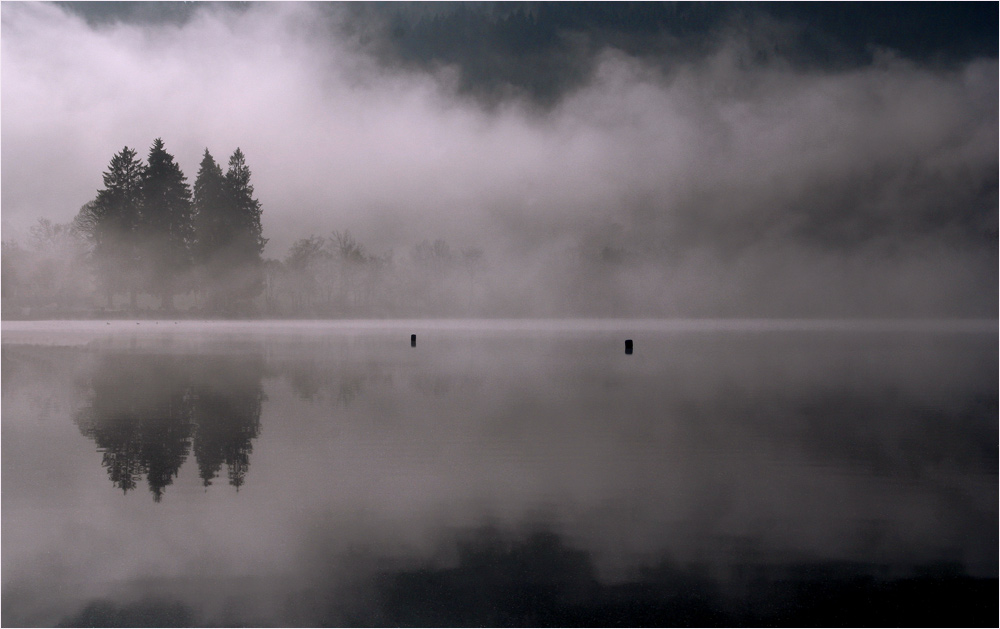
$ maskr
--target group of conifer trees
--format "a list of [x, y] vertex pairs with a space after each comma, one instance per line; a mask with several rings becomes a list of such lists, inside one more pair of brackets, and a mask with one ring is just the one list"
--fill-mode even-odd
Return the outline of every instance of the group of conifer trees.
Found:
[[244, 154], [238, 147], [230, 158], [225, 174], [206, 148], [192, 191], [174, 157], [165, 151], [162, 139], [155, 139], [144, 164], [134, 150], [126, 146], [112, 158], [96, 198], [81, 208], [74, 225], [91, 244], [91, 261], [110, 310], [115, 294], [129, 294], [131, 309], [137, 309], [137, 295], [144, 293], [160, 297], [162, 309], [173, 310], [173, 295], [198, 290], [205, 294], [207, 310], [233, 314], [261, 291], [263, 282], [262, 253], [266, 240], [262, 235], [260, 202], [256, 200]]

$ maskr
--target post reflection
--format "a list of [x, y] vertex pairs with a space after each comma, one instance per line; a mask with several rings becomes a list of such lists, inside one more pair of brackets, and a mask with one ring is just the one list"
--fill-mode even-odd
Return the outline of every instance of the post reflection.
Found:
[[125, 493], [136, 488], [144, 476], [155, 501], [160, 501], [167, 486], [171, 485], [185, 461], [193, 451], [203, 483], [207, 488], [226, 466], [229, 484], [238, 489], [245, 482], [254, 440], [260, 432], [263, 362], [261, 356], [198, 356], [196, 361], [189, 356], [133, 353], [112, 353], [102, 357], [87, 379], [84, 402], [75, 415], [75, 421], [82, 434], [94, 441], [113, 485]]

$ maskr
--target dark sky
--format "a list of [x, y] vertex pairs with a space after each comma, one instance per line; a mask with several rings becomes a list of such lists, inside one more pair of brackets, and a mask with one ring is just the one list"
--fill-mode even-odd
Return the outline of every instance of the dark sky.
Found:
[[[601, 50], [611, 47], [663, 69], [710, 50], [731, 31], [770, 24], [784, 31], [758, 52], [761, 62], [771, 55], [802, 69], [842, 70], [870, 65], [881, 51], [890, 51], [916, 62], [950, 67], [977, 57], [997, 57], [998, 5], [987, 2], [791, 2], [677, 3], [673, 2], [545, 3], [367, 2], [317, 8], [332, 20], [333, 35], [361, 35], [359, 48], [384, 63], [427, 72], [446, 63], [459, 69], [458, 91], [490, 103], [517, 95], [551, 107], [567, 92], [585, 85], [591, 77]], [[152, 26], [185, 26], [197, 13], [209, 9], [239, 13], [253, 10], [253, 3], [133, 2], [58, 2], [59, 7], [85, 18], [95, 28], [121, 24]]]
[[621, 249], [633, 263], [626, 281], [677, 300], [750, 300], [783, 301], [824, 281], [830, 292], [813, 297], [821, 310], [840, 297], [858, 304], [898, 290], [894, 311], [937, 312], [996, 314], [998, 168], [998, 5], [994, 3], [350, 3], [3, 3], [2, 15], [2, 198], [4, 238], [18, 236], [39, 216], [67, 222], [96, 192], [110, 157], [125, 144], [145, 154], [153, 139], [161, 136], [191, 181], [206, 146], [223, 162], [238, 145], [246, 153], [262, 208], [268, 256], [281, 258], [296, 238], [348, 228], [374, 251], [403, 250], [426, 238], [482, 247], [497, 268], [516, 260], [512, 283], [547, 272], [574, 253]]
[[349, 6], [352, 20], [381, 31], [366, 48], [387, 63], [400, 63], [410, 68], [428, 70], [441, 63], [457, 64], [461, 72], [460, 88], [464, 93], [496, 98], [515, 93], [549, 105], [591, 78], [599, 53], [609, 46], [664, 69], [708, 51], [733, 30], [774, 27], [774, 34], [762, 29], [761, 38], [780, 34], [759, 47], [756, 63], [778, 56], [798, 69], [841, 70], [870, 64], [882, 49], [922, 63], [951, 64], [979, 56], [997, 56], [997, 6], [983, 3], [548, 3], [467, 5], [459, 3], [400, 4], [364, 3]]

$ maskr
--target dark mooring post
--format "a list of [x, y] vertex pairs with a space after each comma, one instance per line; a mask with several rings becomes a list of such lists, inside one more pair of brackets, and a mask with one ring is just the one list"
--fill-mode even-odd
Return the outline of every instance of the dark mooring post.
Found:
[[629, 355], [633, 354], [633, 343], [632, 339], [626, 339], [625, 344], [625, 353]]
[[415, 347], [416, 343], [416, 336], [415, 334], [411, 334], [410, 339], [410, 343], [411, 347]]

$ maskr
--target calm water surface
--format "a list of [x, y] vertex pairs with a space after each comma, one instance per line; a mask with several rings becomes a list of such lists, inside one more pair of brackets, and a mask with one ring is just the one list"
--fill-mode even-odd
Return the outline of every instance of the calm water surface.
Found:
[[[2, 356], [2, 622], [8, 625], [101, 624], [289, 625], [556, 624], [913, 624], [904, 613], [947, 602], [995, 625], [998, 564], [998, 342], [996, 322], [571, 321], [221, 322], [4, 322]], [[635, 339], [634, 355], [624, 353], [624, 339]]]

